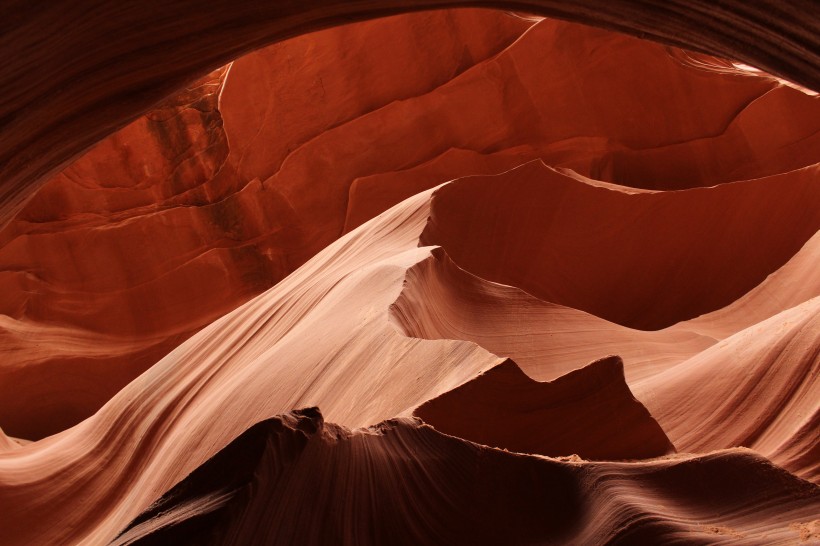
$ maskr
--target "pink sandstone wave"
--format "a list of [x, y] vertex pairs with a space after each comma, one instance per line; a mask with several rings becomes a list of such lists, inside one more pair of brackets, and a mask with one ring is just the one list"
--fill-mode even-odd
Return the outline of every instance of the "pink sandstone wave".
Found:
[[[125, 58], [110, 87], [86, 98], [96, 114], [83, 121], [32, 125], [9, 141], [33, 154], [47, 141], [55, 148], [30, 163], [4, 164], [0, 245], [0, 524], [3, 544], [786, 544], [820, 542], [820, 101], [806, 90], [707, 54], [732, 52], [708, 40], [700, 48], [657, 27], [658, 43], [581, 24], [502, 11], [456, 9], [413, 13], [337, 26], [343, 10], [280, 35], [262, 33], [222, 53], [196, 48], [197, 25], [179, 56], [179, 73], [164, 83], [144, 83], [172, 65], [136, 69], [142, 54]], [[815, 74], [749, 51], [734, 56], [811, 87]], [[134, 99], [94, 104], [118, 87], [133, 89]], [[645, 18], [624, 29], [602, 13], [598, 26], [637, 32]], [[24, 29], [29, 12], [12, 6]], [[214, 36], [213, 45], [238, 39]]]

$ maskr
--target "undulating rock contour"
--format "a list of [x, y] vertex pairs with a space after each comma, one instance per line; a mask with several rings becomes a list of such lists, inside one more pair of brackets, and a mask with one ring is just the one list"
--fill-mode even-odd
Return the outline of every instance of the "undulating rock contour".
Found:
[[487, 2], [424, 2], [146, 2], [56, 1], [40, 8], [16, 0], [0, 6], [0, 50], [7, 61], [0, 117], [0, 543], [12, 545], [51, 544], [798, 544], [820, 542], [820, 18], [814, 1], [739, 1]]

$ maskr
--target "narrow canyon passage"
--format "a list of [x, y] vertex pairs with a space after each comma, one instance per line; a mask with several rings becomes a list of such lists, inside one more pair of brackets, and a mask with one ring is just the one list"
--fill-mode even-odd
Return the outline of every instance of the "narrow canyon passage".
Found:
[[[18, 80], [0, 106], [0, 282], [0, 526], [3, 544], [787, 544], [820, 542], [820, 128], [818, 8], [808, 1], [749, 6], [729, 1], [718, 11], [699, 2], [615, 2], [593, 14], [585, 3], [486, 3], [515, 11], [371, 2], [234, 6], [208, 1], [195, 11], [183, 1], [128, 9], [100, 0], [83, 8], [57, 2], [38, 14], [13, 1], [0, 46]], [[50, 34], [59, 19], [76, 23]], [[95, 39], [108, 45], [75, 52]]]

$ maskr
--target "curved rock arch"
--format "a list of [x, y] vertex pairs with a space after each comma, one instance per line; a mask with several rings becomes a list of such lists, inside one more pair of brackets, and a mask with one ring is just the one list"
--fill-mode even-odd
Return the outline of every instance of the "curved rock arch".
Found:
[[45, 179], [95, 143], [132, 120], [193, 79], [249, 51], [286, 38], [334, 25], [409, 11], [464, 6], [517, 10], [590, 24], [697, 51], [736, 59], [814, 90], [820, 90], [820, 11], [812, 0], [766, 0], [750, 3], [740, 0], [726, 0], [718, 6], [708, 0], [577, 0], [571, 3], [560, 0], [485, 1], [477, 0], [323, 0], [309, 4], [296, 0], [269, 2], [233, 2], [226, 0], [147, 0], [131, 6], [114, 0], [56, 1], [43, 5], [13, 0], [0, 9], [0, 48], [5, 66], [0, 79], [6, 98], [0, 106], [0, 222], [4, 225]]

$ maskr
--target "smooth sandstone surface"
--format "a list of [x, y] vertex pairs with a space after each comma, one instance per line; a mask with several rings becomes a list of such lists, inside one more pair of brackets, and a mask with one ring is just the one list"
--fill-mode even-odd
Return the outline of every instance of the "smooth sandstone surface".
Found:
[[[342, 27], [300, 37], [246, 56], [210, 75], [102, 143], [51, 180], [0, 234], [0, 313], [17, 320], [5, 333], [7, 351], [27, 353], [25, 366], [0, 366], [0, 398], [16, 400], [0, 408], [0, 422], [13, 434], [36, 439], [66, 428], [89, 416], [122, 387], [199, 329], [280, 281], [337, 236], [345, 213], [331, 209], [332, 198], [317, 204], [304, 203], [316, 179], [307, 175], [294, 177], [288, 185], [264, 182], [293, 151], [333, 128], [344, 125], [394, 101], [428, 92], [511, 44], [533, 22], [499, 12], [464, 10], [431, 12]], [[65, 350], [30, 354], [30, 343], [18, 334], [24, 330], [31, 339], [53, 338], [57, 325], [63, 328]], [[438, 47], [417, 51], [415, 44], [436, 34]], [[67, 365], [73, 370], [68, 377], [58, 375]], [[25, 383], [25, 395], [11, 393]], [[83, 340], [109, 348], [85, 347]], [[326, 222], [340, 225], [328, 232]]]
[[623, 363], [618, 356], [598, 360], [581, 369], [569, 373], [549, 383], [539, 383], [531, 380], [511, 359], [452, 391], [426, 402], [413, 413], [441, 432], [478, 443], [517, 452], [555, 456], [575, 455], [587, 459], [602, 460], [647, 459], [673, 453], [675, 449], [658, 425], [642, 405], [633, 398], [623, 378]]
[[[583, 26], [480, 10], [457, 10], [415, 14], [331, 29], [281, 43], [252, 54], [206, 76], [141, 119], [111, 137], [45, 184], [21, 213], [0, 232], [0, 312], [17, 321], [6, 335], [8, 350], [18, 354], [31, 344], [10, 332], [29, 331], [32, 338], [47, 338], [64, 326], [66, 351], [26, 356], [26, 366], [0, 366], [0, 394], [11, 399], [12, 384], [28, 386], [0, 409], [0, 422], [13, 435], [35, 439], [62, 430], [88, 416], [127, 383], [199, 329], [284, 278], [338, 236], [418, 192], [463, 175], [501, 173], [533, 160], [600, 180], [642, 188], [681, 189], [752, 178], [809, 168], [801, 174], [783, 175], [782, 185], [810, 184], [820, 102], [761, 77], [705, 71], [656, 44]], [[477, 274], [519, 286], [555, 303], [568, 305], [630, 327], [657, 329], [722, 307], [754, 286], [785, 261], [803, 241], [784, 232], [760, 240], [773, 250], [733, 248], [704, 265], [712, 266], [670, 285], [670, 297], [688, 301], [688, 310], [647, 309], [661, 287], [641, 287], [647, 277], [667, 278], [672, 263], [615, 254], [626, 244], [640, 253], [669, 244], [700, 217], [666, 220], [672, 231], [640, 244], [629, 234], [613, 234], [617, 241], [596, 240], [608, 249], [596, 259], [577, 255], [596, 251], [565, 240], [560, 251], [569, 262], [541, 280], [549, 292], [519, 278], [495, 277], [483, 266]], [[794, 230], [817, 230], [810, 212], [816, 196], [789, 189], [776, 197], [788, 201], [767, 222], [788, 231], [781, 219], [801, 207]], [[725, 288], [712, 286], [717, 259], [731, 265], [739, 252], [758, 252], [746, 275], [718, 275]], [[595, 214], [603, 230], [622, 210], [579, 194], [586, 209], [607, 208]], [[766, 230], [768, 211], [753, 203], [755, 217], [744, 218], [737, 228]], [[104, 334], [111, 349], [81, 348], [83, 340]], [[618, 262], [623, 273], [603, 281], [604, 271]], [[587, 211], [572, 212], [557, 200], [555, 205], [585, 223]], [[70, 362], [72, 374], [55, 382], [57, 371]], [[519, 260], [529, 260], [528, 243], [521, 242]], [[437, 48], [416, 46], [435, 34]], [[584, 292], [565, 286], [569, 274]], [[601, 297], [619, 282], [618, 295]], [[540, 275], [535, 259], [525, 269]], [[682, 252], [674, 247], [650, 252]], [[557, 225], [552, 237], [565, 237]], [[758, 237], [749, 232], [727, 237]], [[725, 206], [714, 202], [714, 216]], [[694, 204], [678, 209], [683, 217]]]
[[[469, 341], [423, 340], [408, 336], [390, 316], [392, 303], [401, 297], [408, 269], [442, 252], [418, 245], [437, 197], [428, 190], [338, 240], [274, 288], [201, 331], [112, 398], [96, 415], [67, 431], [0, 456], [0, 470], [6, 478], [0, 498], [17, 500], [6, 509], [4, 524], [15, 528], [22, 543], [36, 536], [48, 540], [107, 540], [160, 494], [206, 460], [208, 456], [258, 420], [282, 412], [284, 408], [314, 405], [325, 407], [328, 418], [349, 427], [361, 427], [395, 416], [409, 416], [416, 407], [449, 391], [504, 361]], [[37, 520], [46, 508], [53, 523], [47, 534], [24, 522]], [[716, 382], [703, 396], [707, 401], [732, 394]], [[54, 505], [67, 495], [79, 500], [77, 505]], [[468, 177], [450, 185], [469, 187], [477, 181]], [[817, 397], [807, 397], [806, 401], [816, 411]], [[698, 421], [688, 421], [689, 426], [698, 431]]]
[[820, 42], [817, 30], [820, 19], [814, 0], [761, 0], [752, 4], [743, 0], [727, 0], [716, 5], [710, 0], [614, 0], [605, 4], [595, 0], [581, 0], [568, 4], [562, 0], [491, 1], [477, 0], [328, 0], [307, 4], [299, 0], [282, 0], [275, 3], [216, 0], [147, 0], [134, 7], [115, 0], [58, 0], [45, 7], [18, 0], [3, 3], [0, 32], [7, 69], [3, 72], [2, 87], [9, 90], [0, 108], [3, 130], [0, 136], [0, 225], [15, 215], [42, 183], [94, 144], [151, 109], [157, 103], [203, 75], [252, 50], [308, 32], [355, 21], [405, 12], [446, 7], [481, 7], [523, 11], [583, 23], [705, 53], [734, 59], [820, 92]]
[[[561, 461], [494, 450], [442, 434], [414, 420], [397, 419], [355, 432], [324, 422], [316, 407], [297, 411], [255, 425], [167, 493], [138, 518], [111, 544], [155, 544], [192, 541], [226, 544], [269, 543], [327, 544], [341, 539], [363, 544], [529, 544], [636, 544], [661, 541], [694, 544], [755, 542], [785, 543], [813, 533], [809, 525], [789, 527], [766, 511], [751, 518], [745, 510], [749, 504], [770, 507], [777, 503], [794, 516], [810, 517], [818, 492], [747, 450], [720, 451], [708, 455], [635, 463]], [[669, 493], [688, 499], [686, 508], [662, 503]], [[714, 518], [714, 489], [720, 489], [721, 516]], [[345, 491], [354, 486], [360, 494], [345, 500]], [[423, 473], [415, 463], [419, 458], [425, 461]], [[744, 480], [749, 474], [757, 478], [752, 485]], [[588, 513], [599, 515], [589, 522]]]
[[[14, 59], [8, 72], [21, 77], [0, 110], [0, 160], [11, 150], [15, 159], [0, 164], [0, 522], [3, 544], [716, 544], [790, 544], [820, 541], [820, 155], [820, 104], [816, 96], [759, 71], [707, 55], [721, 52], [813, 87], [814, 12], [797, 2], [781, 5], [724, 3], [721, 12], [692, 0], [663, 4], [617, 1], [590, 13], [585, 3], [514, 5], [694, 48], [697, 53], [579, 24], [509, 12], [474, 9], [426, 11], [335, 26], [409, 9], [404, 3], [326, 3], [308, 12], [298, 5], [222, 7], [212, 0], [189, 12], [181, 0], [142, 14], [100, 0], [80, 27], [61, 33], [65, 51], [45, 52], [38, 72]], [[13, 53], [30, 41], [22, 35], [80, 11], [56, 2], [40, 14], [12, 2], [13, 32], [0, 34], [0, 50]], [[102, 40], [122, 24], [176, 12], [150, 31], [127, 30], [98, 51], [89, 49], [58, 70], [52, 63], [91, 35]]]

